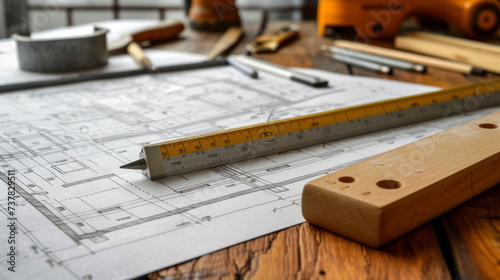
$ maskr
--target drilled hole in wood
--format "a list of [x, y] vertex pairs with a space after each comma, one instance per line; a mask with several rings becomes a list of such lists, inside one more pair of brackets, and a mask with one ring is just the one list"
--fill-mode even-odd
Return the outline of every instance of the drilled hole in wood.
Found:
[[485, 123], [481, 124], [478, 126], [484, 129], [494, 129], [498, 128], [498, 126], [494, 124], [488, 123]]
[[377, 181], [377, 186], [381, 188], [388, 189], [397, 189], [403, 186], [402, 185], [400, 182], [393, 180], [383, 180], [378, 182]]
[[353, 177], [347, 176], [343, 176], [345, 177], [340, 177], [339, 180], [340, 182], [345, 183], [351, 183], [355, 182], [355, 179]]

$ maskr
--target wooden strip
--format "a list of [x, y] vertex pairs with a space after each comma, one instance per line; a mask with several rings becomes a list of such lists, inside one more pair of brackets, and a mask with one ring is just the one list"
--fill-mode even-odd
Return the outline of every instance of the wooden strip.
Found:
[[500, 73], [500, 64], [497, 62], [500, 61], [500, 54], [491, 51], [481, 50], [435, 41], [419, 38], [414, 38], [401, 36], [395, 37], [395, 45], [397, 48], [434, 56], [460, 62], [467, 63], [479, 68], [496, 73]]
[[350, 166], [342, 170], [322, 177], [307, 184], [303, 191], [302, 204], [303, 215], [309, 222], [370, 246], [379, 247], [468, 200], [500, 182], [500, 111], [471, 122], [461, 125]]
[[215, 59], [216, 57], [220, 55], [233, 46], [237, 43], [243, 34], [243, 30], [239, 27], [233, 26], [228, 29], [217, 42], [209, 54], [208, 57], [209, 60]]
[[458, 279], [500, 279], [500, 185], [473, 200], [443, 216], [441, 220], [443, 224], [451, 245], [453, 258], [457, 272]]
[[432, 33], [426, 32], [412, 32], [404, 34], [405, 36], [415, 38], [420, 38], [448, 44], [451, 44], [484, 51], [492, 52], [500, 54], [500, 46], [492, 44], [475, 41], [466, 39], [449, 36]]

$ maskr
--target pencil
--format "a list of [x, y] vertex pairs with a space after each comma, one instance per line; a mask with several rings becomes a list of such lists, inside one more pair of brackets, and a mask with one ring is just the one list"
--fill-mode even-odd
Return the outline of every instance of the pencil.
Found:
[[349, 56], [341, 54], [336, 53], [332, 53], [326, 52], [324, 55], [332, 58], [340, 62], [360, 68], [371, 71], [388, 75], [392, 75], [392, 68], [388, 66], [373, 62], [364, 60]]
[[136, 61], [140, 65], [144, 68], [148, 70], [153, 72], [156, 71], [156, 68], [151, 61], [147, 56], [142, 48], [135, 42], [131, 42], [127, 47], [127, 51]]
[[344, 48], [368, 53], [387, 57], [415, 63], [419, 63], [428, 66], [464, 74], [475, 74], [484, 75], [485, 71], [481, 69], [476, 68], [469, 64], [436, 58], [402, 51], [384, 48], [345, 40], [335, 40], [332, 45]]
[[229, 65], [230, 65], [242, 73], [252, 78], [257, 79], [258, 77], [258, 72], [253, 68], [237, 61], [231, 57], [227, 57], [226, 59]]
[[425, 73], [427, 69], [425, 65], [417, 64], [395, 59], [366, 53], [347, 49], [338, 47], [329, 47], [325, 45], [321, 45], [321, 49], [325, 51], [329, 51], [338, 54], [376, 63], [403, 70], [409, 71], [413, 71], [421, 73]]

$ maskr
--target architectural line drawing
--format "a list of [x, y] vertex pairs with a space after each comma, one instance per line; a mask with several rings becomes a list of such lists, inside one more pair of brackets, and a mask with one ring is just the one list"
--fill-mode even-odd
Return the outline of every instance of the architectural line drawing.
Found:
[[[116, 279], [131, 278], [303, 222], [301, 211], [301, 194], [303, 186], [311, 180], [372, 156], [408, 143], [489, 112], [487, 110], [336, 141], [155, 181], [151, 181], [139, 172], [119, 169], [119, 166], [136, 159], [142, 145], [191, 135], [297, 116], [430, 91], [436, 88], [392, 81], [353, 77], [315, 70], [303, 70], [329, 79], [331, 87], [317, 89], [262, 73], [260, 80], [253, 80], [228, 67], [218, 67], [209, 69], [90, 82], [0, 94], [0, 184], [5, 185], [7, 172], [15, 169], [18, 197], [16, 215], [19, 225], [17, 239], [18, 261], [15, 279], [29, 279], [35, 276], [48, 279]], [[0, 257], [0, 279], [13, 279], [6, 268], [6, 255]], [[0, 195], [0, 216], [7, 217], [7, 195], [3, 191]], [[1, 228], [0, 239], [7, 235], [6, 228]], [[1, 242], [0, 250], [5, 253], [7, 244]]]

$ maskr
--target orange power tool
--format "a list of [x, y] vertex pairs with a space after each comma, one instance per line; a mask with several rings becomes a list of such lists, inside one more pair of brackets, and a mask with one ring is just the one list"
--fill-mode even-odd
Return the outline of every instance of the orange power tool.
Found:
[[365, 40], [383, 38], [388, 38], [396, 36], [403, 21], [409, 17], [414, 16], [429, 21], [444, 23], [471, 38], [478, 39], [486, 39], [494, 36], [498, 33], [500, 26], [500, 0], [494, 0], [377, 0], [320, 0], [318, 7], [318, 26], [320, 35], [332, 35], [342, 29], [354, 29], [358, 37]]

